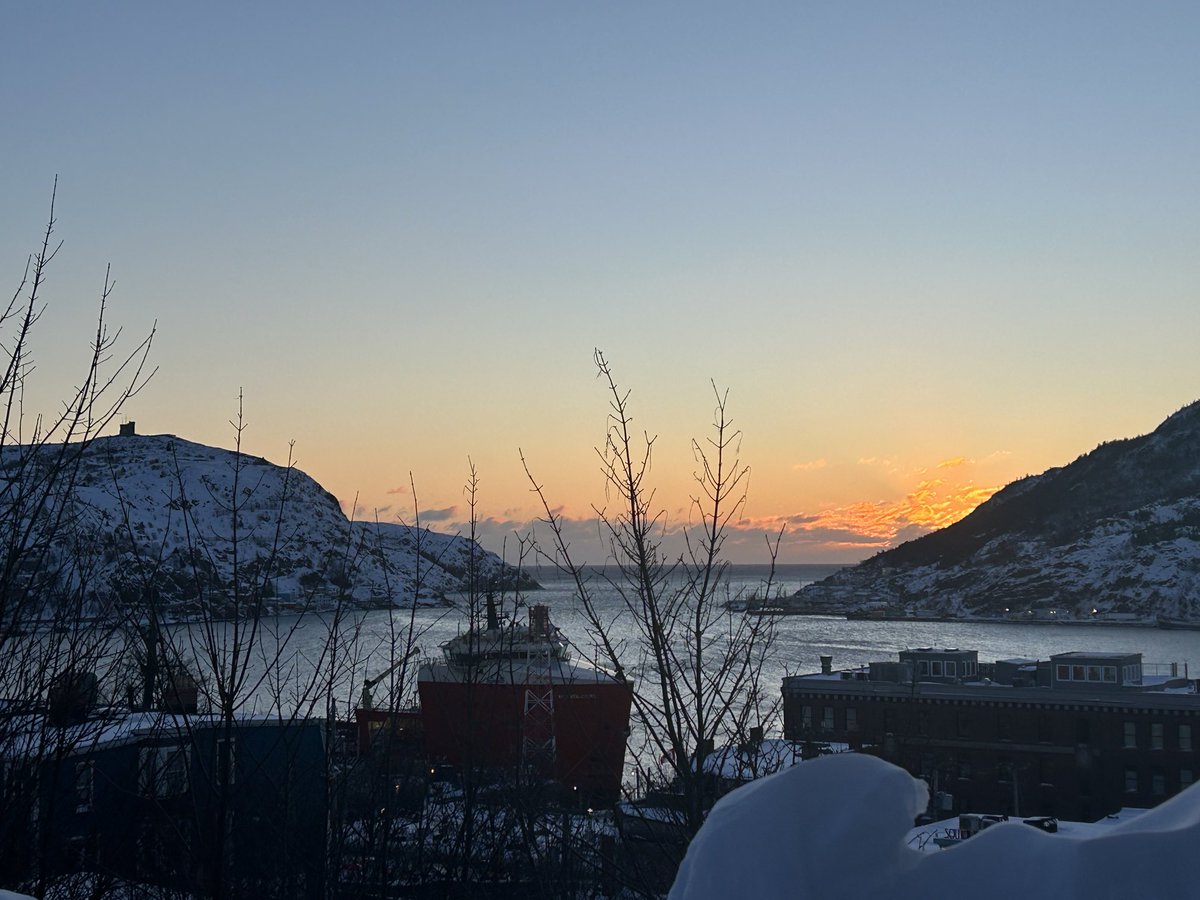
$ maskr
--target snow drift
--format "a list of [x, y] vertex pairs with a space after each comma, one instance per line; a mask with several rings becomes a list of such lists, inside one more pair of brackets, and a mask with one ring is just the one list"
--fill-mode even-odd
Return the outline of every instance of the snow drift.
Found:
[[1052, 897], [1058, 900], [1142, 897], [1198, 897], [1200, 890], [1188, 861], [1200, 842], [1200, 792], [1194, 786], [1152, 810], [1090, 838], [1046, 833], [1019, 822], [999, 824], [950, 849], [924, 854], [905, 844], [915, 816], [926, 809], [927, 787], [901, 769], [876, 758], [854, 754], [821, 757], [741, 788], [721, 799], [690, 846], [670, 894], [671, 900], [704, 900], [733, 897], [850, 900], [868, 897], [916, 900], [968, 891], [971, 900], [1011, 900], [1015, 897]]

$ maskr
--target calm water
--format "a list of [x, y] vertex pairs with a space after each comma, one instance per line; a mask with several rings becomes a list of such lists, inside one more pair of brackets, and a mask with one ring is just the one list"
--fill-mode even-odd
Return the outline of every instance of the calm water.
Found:
[[[1142, 652], [1146, 663], [1186, 663], [1200, 678], [1200, 631], [1176, 631], [1130, 626], [989, 624], [852, 620], [829, 616], [778, 616], [774, 666], [781, 680], [784, 674], [819, 670], [821, 655], [833, 655], [835, 668], [868, 664], [872, 661], [894, 659], [899, 650], [927, 645], [978, 650], [981, 661], [1018, 656], [1044, 659], [1054, 653], [1076, 650], [1125, 651]], [[577, 624], [582, 638], [582, 622], [570, 586], [552, 574], [538, 575], [545, 591], [530, 595], [530, 602], [550, 602], [555, 620], [570, 635]], [[837, 566], [794, 565], [778, 567], [777, 580], [788, 595], [803, 585], [837, 571]], [[729, 585], [732, 592], [761, 592], [766, 566], [733, 566]]]
[[[947, 622], [853, 621], [827, 616], [787, 616], [776, 619], [778, 632], [767, 681], [778, 684], [786, 674], [818, 671], [820, 655], [833, 655], [835, 668], [863, 665], [875, 660], [893, 660], [900, 649], [924, 646], [955, 647], [978, 650], [981, 662], [1017, 656], [1043, 659], [1058, 651], [1085, 650], [1142, 652], [1146, 664], [1175, 662], [1200, 676], [1200, 633], [1124, 626], [972, 624]], [[354, 705], [363, 679], [383, 673], [393, 657], [392, 635], [402, 632], [409, 620], [409, 611], [376, 611], [357, 615], [339, 657], [336, 695], [342, 712]], [[594, 652], [572, 583], [552, 570], [541, 569], [533, 573], [544, 589], [526, 594], [523, 602], [550, 605], [552, 619], [575, 644], [578, 655], [591, 658]], [[417, 641], [424, 655], [436, 655], [440, 644], [462, 630], [466, 615], [461, 608], [418, 609], [414, 620], [421, 633]], [[290, 646], [313, 665], [320, 665], [328, 628], [323, 620], [311, 615], [300, 619], [281, 617], [277, 624], [282, 630], [295, 629]], [[621, 601], [615, 593], [593, 577], [598, 606], [614, 617], [613, 632], [629, 646], [629, 663], [637, 661], [634, 629], [620, 613]], [[779, 567], [771, 593], [793, 593], [798, 587], [836, 571], [836, 566], [791, 565]], [[764, 592], [766, 566], [734, 566], [727, 584], [730, 598]]]

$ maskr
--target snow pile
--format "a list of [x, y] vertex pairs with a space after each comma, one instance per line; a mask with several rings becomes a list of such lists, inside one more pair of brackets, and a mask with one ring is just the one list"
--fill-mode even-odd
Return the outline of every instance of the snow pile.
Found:
[[957, 846], [931, 854], [911, 849], [906, 842], [914, 817], [926, 808], [926, 786], [901, 769], [875, 758], [854, 754], [822, 757], [733, 791], [717, 804], [689, 848], [670, 895], [673, 900], [704, 900], [734, 897], [840, 900], [885, 896], [889, 900], [922, 900], [967, 891], [973, 900], [1011, 900], [1015, 897], [1053, 897], [1057, 900], [1094, 900], [1101, 897], [1197, 897], [1195, 874], [1187, 863], [1200, 839], [1200, 791], [1193, 787], [1158, 807], [1093, 836], [1052, 835], [1016, 821], [996, 825]]

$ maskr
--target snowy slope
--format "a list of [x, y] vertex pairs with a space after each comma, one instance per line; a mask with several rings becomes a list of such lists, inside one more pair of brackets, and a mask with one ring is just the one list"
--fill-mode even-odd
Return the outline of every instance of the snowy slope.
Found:
[[1055, 615], [1096, 620], [1118, 615], [1153, 622], [1160, 616], [1200, 619], [1200, 403], [1193, 403], [1171, 416], [1150, 435], [1104, 444], [1070, 464], [1011, 484], [958, 523], [890, 550], [803, 590], [796, 600], [846, 612], [873, 604], [888, 604], [898, 611], [967, 615], [1045, 615], [1056, 609]]
[[463, 539], [395, 524], [350, 523], [333, 496], [305, 473], [266, 461], [164, 435], [107, 437], [96, 440], [84, 452], [76, 482], [69, 494], [71, 537], [60, 552], [90, 557], [78, 570], [86, 573], [89, 594], [100, 600], [140, 595], [144, 584], [153, 584], [167, 603], [193, 602], [201, 594], [219, 599], [230, 594], [236, 572], [242, 593], [266, 592], [273, 601], [327, 600], [338, 594], [359, 602], [406, 603], [419, 591], [423, 597], [462, 588], [474, 552], [483, 579], [512, 578], [498, 558]]

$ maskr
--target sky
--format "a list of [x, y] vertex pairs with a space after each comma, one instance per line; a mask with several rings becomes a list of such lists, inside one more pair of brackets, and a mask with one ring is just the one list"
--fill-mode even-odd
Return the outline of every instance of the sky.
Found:
[[1192, 3], [514, 3], [184, 4], [51, 2], [7, 7], [0, 82], [0, 274], [11, 297], [44, 227], [55, 177], [58, 253], [46, 286], [26, 414], [52, 409], [80, 378], [107, 265], [116, 283], [108, 314], [129, 347], [155, 326], [153, 381], [124, 410], [139, 429], [228, 447], [242, 395], [246, 449], [280, 463], [292, 458], [358, 515], [457, 530], [468, 517], [467, 481], [477, 472], [476, 512], [486, 547], [497, 550], [542, 514], [521, 456], [588, 562], [603, 562], [591, 518], [607, 499], [596, 450], [605, 441], [609, 398], [592, 359], [601, 348], [629, 399], [636, 428], [654, 436], [653, 501], [669, 531], [695, 520], [693, 440], [710, 436], [717, 393], [724, 394], [750, 480], [725, 548], [735, 562], [766, 562], [766, 536], [783, 532], [779, 562], [851, 562], [958, 518], [1009, 481], [1066, 463], [1103, 441], [1144, 433], [1198, 395], [1200, 95], [1196, 90], [1200, 7]]

